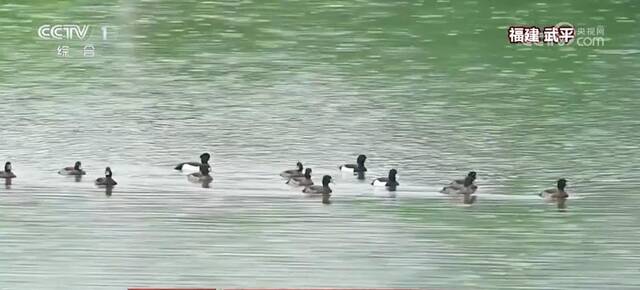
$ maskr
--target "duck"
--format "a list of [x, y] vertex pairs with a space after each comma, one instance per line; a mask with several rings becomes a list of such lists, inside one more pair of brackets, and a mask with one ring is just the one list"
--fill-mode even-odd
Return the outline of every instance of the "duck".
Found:
[[292, 177], [285, 183], [287, 184], [291, 184], [301, 186], [310, 186], [314, 184], [312, 180], [311, 179], [311, 175], [312, 169], [310, 168], [306, 168], [303, 176], [298, 176]]
[[117, 185], [117, 183], [112, 177], [112, 172], [110, 168], [111, 167], [106, 167], [105, 170], [105, 177], [96, 178], [95, 183], [98, 186], [102, 186], [111, 187]]
[[367, 158], [365, 154], [361, 154], [357, 157], [356, 164], [344, 164], [337, 167], [343, 172], [347, 172], [357, 174], [366, 172], [367, 170], [364, 164]]
[[332, 177], [328, 175], [324, 175], [322, 179], [322, 185], [313, 185], [305, 187], [302, 192], [304, 193], [311, 194], [322, 194], [323, 196], [328, 195], [330, 195], [332, 192], [331, 188], [329, 187], [329, 183], [332, 182]]
[[476, 188], [473, 190], [477, 189], [477, 185], [473, 184], [478, 174], [474, 171], [470, 171], [465, 178], [461, 179], [456, 179], [451, 182], [447, 186], [443, 187], [440, 193], [448, 194], [453, 193], [457, 193], [465, 187], [464, 185], [467, 180], [470, 180], [471, 184], [470, 188]]
[[202, 164], [206, 164], [210, 170], [209, 161], [211, 157], [210, 153], [206, 153], [201, 154], [200, 157], [201, 162], [186, 162], [180, 163], [173, 169], [178, 170], [185, 172], [197, 172], [199, 171]]
[[464, 183], [460, 184], [455, 181], [444, 187], [442, 189], [439, 193], [450, 194], [473, 194], [477, 190], [478, 186], [472, 183], [475, 181], [475, 175], [469, 175], [464, 179]]
[[388, 189], [392, 191], [394, 191], [399, 184], [397, 181], [397, 170], [395, 169], [391, 169], [388, 174], [388, 177], [382, 177], [374, 179], [371, 183], [371, 185], [376, 186], [384, 186]]
[[453, 180], [450, 184], [456, 184], [463, 185], [467, 177], [471, 177], [474, 182], [477, 176], [477, 173], [474, 171], [470, 171], [465, 178], [457, 179]]
[[209, 164], [201, 164], [199, 167], [199, 172], [192, 173], [187, 176], [188, 180], [195, 183], [202, 183], [211, 182], [213, 179], [210, 174]]
[[553, 201], [558, 201], [566, 199], [569, 196], [565, 190], [566, 184], [567, 184], [567, 180], [563, 178], [561, 178], [557, 180], [557, 184], [556, 188], [552, 188], [548, 189], [545, 190], [540, 193], [539, 196], [546, 200]]
[[6, 162], [4, 167], [4, 171], [0, 171], [0, 178], [16, 178], [16, 176], [12, 171], [12, 167], [11, 162]]
[[280, 176], [287, 178], [297, 177], [304, 176], [303, 171], [303, 164], [299, 161], [296, 163], [297, 169], [286, 170], [280, 173]]
[[59, 174], [64, 175], [84, 175], [87, 173], [82, 169], [81, 168], [81, 163], [80, 161], [76, 161], [73, 167], [66, 167], [58, 171]]

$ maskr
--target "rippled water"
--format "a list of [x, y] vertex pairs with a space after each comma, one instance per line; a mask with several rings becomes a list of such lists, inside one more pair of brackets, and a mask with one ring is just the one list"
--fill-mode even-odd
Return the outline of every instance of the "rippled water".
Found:
[[[632, 1], [588, 1], [511, 3], [507, 1], [422, 2], [414, 1], [290, 1], [284, 2], [246, 1], [106, 1], [0, 3], [1, 38], [0, 57], [0, 159], [12, 161], [17, 177], [10, 188], [0, 188], [0, 289], [123, 289], [128, 286], [273, 287], [424, 287], [442, 289], [640, 289], [640, 246], [638, 181], [640, 105], [635, 95], [640, 87], [638, 4]], [[511, 24], [550, 25], [563, 21], [582, 26], [604, 25], [607, 41], [604, 47], [532, 47], [507, 45], [506, 30]], [[277, 172], [292, 167], [298, 159], [313, 168], [315, 177], [328, 173], [336, 178], [331, 205], [326, 205], [283, 183]], [[358, 153], [367, 153], [368, 179], [385, 175], [389, 168], [398, 168], [401, 185], [395, 197], [337, 171], [336, 165], [354, 161]], [[78, 23], [110, 26], [110, 39], [103, 41], [97, 28], [86, 41], [47, 41], [36, 38], [40, 24]], [[436, 193], [449, 179], [462, 177], [469, 169], [478, 171], [478, 202], [469, 208]], [[194, 160], [204, 151], [213, 152], [214, 183], [210, 189], [200, 188], [172, 169], [177, 162]], [[568, 178], [571, 197], [564, 212], [542, 202], [535, 194], [561, 177]], [[119, 184], [110, 198], [91, 182], [110, 165]], [[81, 182], [55, 174], [57, 170], [81, 159], [89, 175]], [[96, 44], [96, 58], [84, 58], [78, 50], [86, 43]], [[56, 56], [57, 45], [70, 45], [70, 57]]]

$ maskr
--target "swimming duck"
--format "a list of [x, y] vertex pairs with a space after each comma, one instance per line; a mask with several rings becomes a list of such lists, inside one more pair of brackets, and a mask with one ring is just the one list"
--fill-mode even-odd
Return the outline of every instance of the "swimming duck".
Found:
[[467, 177], [471, 177], [472, 178], [472, 182], [475, 181], [477, 175], [475, 171], [470, 171], [466, 177], [461, 179], [457, 179], [451, 182], [450, 185], [452, 184], [456, 184], [463, 185]]
[[454, 180], [446, 186], [439, 192], [443, 193], [447, 193], [446, 194], [458, 191], [462, 189], [463, 189], [465, 181], [468, 179], [473, 183], [475, 180], [477, 175], [475, 171], [470, 171], [465, 178], [461, 179], [456, 179]]
[[397, 170], [395, 169], [391, 169], [388, 174], [388, 177], [381, 177], [376, 179], [372, 181], [371, 185], [376, 186], [384, 186], [388, 188], [390, 190], [395, 190], [396, 188], [399, 184], [396, 179], [397, 175]]
[[117, 185], [117, 183], [112, 177], [112, 172], [110, 168], [111, 167], [106, 167], [105, 170], [105, 177], [101, 177], [96, 179], [95, 182], [96, 185], [101, 186], [105, 186], [109, 187]]
[[285, 178], [290, 178], [298, 176], [303, 176], [303, 164], [299, 161], [296, 163], [297, 169], [286, 170], [280, 173], [280, 177], [281, 176]]
[[329, 195], [333, 192], [332, 191], [329, 186], [329, 183], [332, 182], [332, 177], [328, 175], [324, 175], [322, 181], [322, 186], [318, 185], [307, 186], [302, 192], [305, 193], [312, 194], [316, 194]]
[[174, 169], [183, 171], [184, 172], [198, 172], [200, 169], [200, 165], [204, 164], [208, 165], [209, 170], [210, 169], [209, 162], [211, 155], [208, 153], [204, 153], [199, 156], [201, 157], [200, 158], [201, 162], [186, 162], [178, 164]]
[[72, 167], [66, 167], [60, 170], [59, 171], [58, 173], [62, 175], [85, 175], [86, 173], [85, 171], [81, 169], [81, 163], [80, 161], [76, 161], [74, 166]]
[[566, 184], [567, 183], [566, 179], [562, 178], [561, 178], [557, 181], [557, 185], [556, 188], [553, 188], [547, 189], [540, 193], [539, 196], [547, 200], [553, 201], [557, 201], [562, 200], [568, 198], [568, 195], [565, 190]]
[[298, 176], [290, 178], [286, 183], [288, 184], [292, 184], [300, 186], [309, 186], [314, 184], [312, 180], [311, 179], [311, 175], [312, 169], [310, 168], [306, 168], [305, 171], [304, 176]]
[[210, 174], [209, 164], [201, 164], [199, 167], [199, 172], [192, 173], [188, 175], [188, 180], [195, 183], [200, 183], [211, 182], [213, 179]]
[[364, 165], [365, 162], [367, 157], [363, 154], [362, 154], [357, 157], [356, 164], [347, 164], [341, 165], [340, 164], [339, 169], [344, 172], [351, 172], [355, 174], [359, 173], [363, 173], [367, 171], [366, 167]]
[[457, 183], [455, 181], [448, 185], [443, 188], [439, 193], [450, 194], [472, 194], [477, 190], [478, 186], [472, 183], [475, 181], [475, 175], [469, 174], [464, 180], [462, 184]]
[[6, 162], [4, 167], [4, 171], [0, 171], [0, 178], [15, 178], [16, 176], [12, 171], [12, 167], [11, 162]]

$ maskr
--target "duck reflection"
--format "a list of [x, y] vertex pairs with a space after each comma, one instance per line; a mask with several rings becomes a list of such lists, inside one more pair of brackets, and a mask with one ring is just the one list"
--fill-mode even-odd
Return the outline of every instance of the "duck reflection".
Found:
[[7, 189], [11, 189], [12, 179], [13, 178], [4, 178], [5, 180], [5, 188]]

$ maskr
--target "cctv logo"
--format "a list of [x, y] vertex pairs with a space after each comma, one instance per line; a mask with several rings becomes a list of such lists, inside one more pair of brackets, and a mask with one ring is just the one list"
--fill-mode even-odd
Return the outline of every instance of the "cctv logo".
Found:
[[41, 39], [50, 40], [58, 40], [62, 39], [71, 40], [75, 39], [84, 40], [86, 37], [89, 29], [89, 25], [41, 25], [38, 30], [38, 35]]

